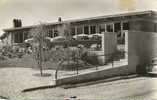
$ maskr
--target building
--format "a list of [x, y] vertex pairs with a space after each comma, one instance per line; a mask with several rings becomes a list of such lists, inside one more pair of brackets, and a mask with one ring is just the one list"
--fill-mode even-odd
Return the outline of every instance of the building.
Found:
[[[115, 55], [110, 54], [114, 54], [116, 50], [122, 47], [125, 52], [125, 57], [121, 58], [117, 58], [123, 61], [123, 59], [127, 62], [125, 68], [125, 73], [132, 72], [130, 73], [138, 72], [139, 68], [143, 68], [139, 70], [142, 70], [147, 68], [142, 65], [148, 66], [147, 65], [157, 61], [153, 60], [157, 58], [157, 48], [156, 44], [157, 38], [157, 12], [153, 11], [143, 11], [139, 12], [136, 12], [124, 13], [112, 15], [99, 16], [95, 17], [81, 19], [71, 20], [62, 21], [60, 17], [58, 21], [59, 22], [49, 23], [45, 24], [47, 28], [47, 32], [49, 37], [53, 38], [62, 35], [60, 36], [64, 35], [66, 25], [69, 25], [70, 33], [72, 35], [87, 34], [85, 35], [98, 34], [102, 34], [104, 35], [101, 42], [101, 46], [102, 50], [98, 51], [93, 51], [97, 53], [99, 57], [103, 64], [104, 63], [109, 62], [110, 58], [113, 62], [113, 56], [117, 57]], [[30, 30], [34, 28], [39, 25], [25, 26], [22, 27], [22, 24], [20, 20], [14, 20], [13, 28], [4, 29], [4, 33], [1, 39], [5, 41], [7, 45], [11, 45], [11, 46], [23, 44], [26, 39], [28, 39], [28, 35]], [[117, 40], [120, 39], [125, 40], [124, 45], [120, 43]], [[14, 23], [19, 23], [18, 26]], [[82, 41], [85, 42], [89, 43], [89, 41]], [[110, 55], [112, 56], [107, 56]], [[141, 66], [143, 67], [138, 67]]]
[[[62, 21], [60, 17], [58, 21], [59, 22], [49, 23], [46, 24], [47, 28], [47, 32], [49, 33], [49, 37], [53, 38], [54, 37], [61, 35], [63, 35], [65, 25], [70, 24], [70, 28], [71, 32], [70, 33], [71, 35], [86, 34], [88, 35], [97, 33], [108, 32], [114, 32], [119, 37], [123, 37], [123, 30], [139, 31], [148, 32], [157, 32], [157, 13], [153, 11], [144, 11], [140, 12], [133, 12], [120, 14], [110, 15], [101, 16], [88, 18], [81, 19], [71, 20]], [[4, 33], [4, 35], [2, 39], [6, 39], [8, 45], [16, 45], [24, 43], [24, 39], [25, 41], [28, 37], [29, 32], [31, 29], [36, 27], [36, 25], [28, 26], [22, 26], [22, 25], [21, 21], [19, 25], [15, 25], [15, 23], [13, 28], [3, 29]], [[14, 24], [15, 22], [17, 20], [14, 20]]]

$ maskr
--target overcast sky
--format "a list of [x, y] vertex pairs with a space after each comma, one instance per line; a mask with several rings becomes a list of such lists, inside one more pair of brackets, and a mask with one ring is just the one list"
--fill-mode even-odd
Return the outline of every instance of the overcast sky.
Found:
[[70, 19], [76, 19], [81, 18], [92, 17], [96, 16], [109, 14], [116, 13], [123, 11], [128, 11], [151, 10], [156, 10], [157, 12], [157, 0], [0, 0], [0, 34], [4, 33], [3, 32], [2, 29], [7, 28], [13, 27], [13, 26], [12, 22], [13, 18], [17, 18], [22, 19], [23, 26], [34, 25], [32, 24], [37, 24], [40, 22], [38, 21], [47, 22], [52, 22], [57, 21], [58, 16], [62, 17], [63, 20]]

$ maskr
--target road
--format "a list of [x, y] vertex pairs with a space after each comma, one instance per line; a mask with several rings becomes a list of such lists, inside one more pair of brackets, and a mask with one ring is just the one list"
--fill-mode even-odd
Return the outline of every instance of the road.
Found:
[[[34, 75], [34, 74], [40, 72], [37, 70], [33, 70], [29, 68], [3, 68], [1, 69], [0, 70], [0, 96], [12, 99], [18, 98], [19, 99], [24, 99], [28, 98], [32, 99], [39, 98], [37, 99], [50, 98], [69, 98], [73, 97], [85, 99], [85, 98], [89, 98], [94, 99], [94, 98], [99, 99], [108, 98], [112, 99], [123, 98], [146, 98], [157, 99], [157, 77], [137, 77], [135, 78], [118, 80], [110, 82], [103, 82], [91, 85], [89, 85], [78, 87], [73, 88], [65, 89], [62, 87], [52, 88], [48, 88], [46, 89], [33, 91], [29, 92], [24, 92], [26, 93], [20, 92], [24, 89], [33, 87], [37, 87], [40, 85], [52, 85], [53, 82], [52, 77], [39, 77]], [[45, 72], [52, 73], [51, 71], [47, 71]]]

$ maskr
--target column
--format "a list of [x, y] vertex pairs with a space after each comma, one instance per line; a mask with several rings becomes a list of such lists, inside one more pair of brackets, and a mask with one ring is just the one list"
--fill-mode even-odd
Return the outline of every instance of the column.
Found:
[[91, 34], [91, 27], [92, 26], [88, 25], [89, 35]]
[[113, 28], [113, 32], [115, 32], [114, 22], [113, 24], [112, 22]]
[[96, 26], [96, 33], [99, 33], [99, 28], [97, 23]]
[[84, 25], [80, 27], [82, 27], [82, 34], [84, 34]]
[[23, 43], [25, 39], [25, 32], [22, 32], [23, 36]]
[[107, 32], [107, 25], [105, 24], [104, 23], [105, 27], [105, 32]]
[[12, 36], [11, 40], [12, 38], [11, 43], [14, 43], [14, 33], [11, 33], [11, 38]]
[[75, 35], [77, 35], [77, 27], [76, 26], [74, 27], [75, 31]]
[[122, 35], [123, 27], [123, 22], [119, 23], [121, 24], [121, 38], [123, 34]]
[[19, 37], [19, 32], [15, 33], [17, 34], [17, 43], [19, 43], [19, 39], [20, 35]]
[[128, 31], [125, 31], [125, 59], [128, 60]]
[[54, 29], [52, 29], [53, 35], [53, 39], [54, 37]]

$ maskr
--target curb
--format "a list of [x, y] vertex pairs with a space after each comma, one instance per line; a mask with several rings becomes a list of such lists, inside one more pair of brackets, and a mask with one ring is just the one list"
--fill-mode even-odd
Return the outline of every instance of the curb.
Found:
[[58, 86], [56, 85], [50, 85], [46, 86], [42, 86], [31, 88], [25, 89], [21, 91], [23, 92], [28, 92], [38, 90], [44, 89], [55, 88]]
[[95, 81], [86, 82], [73, 84], [61, 85], [55, 85], [57, 84], [54, 85], [42, 86], [31, 88], [26, 89], [22, 90], [23, 93], [27, 92], [31, 92], [32, 91], [44, 89], [55, 88], [59, 86], [63, 87], [65, 89], [79, 87], [89, 85], [100, 83], [105, 82], [109, 82], [118, 80], [123, 79], [127, 79], [134, 78], [140, 76], [137, 74], [132, 74], [134, 75], [123, 76], [119, 76], [110, 78], [102, 79]]
[[95, 81], [88, 82], [80, 83], [76, 84], [78, 83], [74, 84], [62, 85], [61, 87], [65, 89], [73, 88], [78, 87], [90, 85], [101, 83], [105, 82], [109, 82], [123, 79], [127, 79], [134, 78], [140, 76], [137, 74], [132, 74], [134, 75], [123, 76], [119, 76], [110, 78], [102, 79]]

